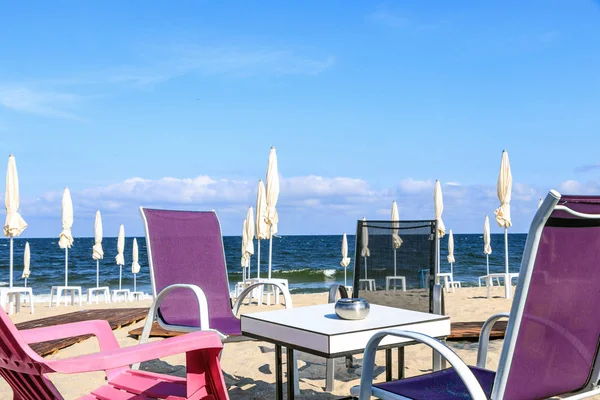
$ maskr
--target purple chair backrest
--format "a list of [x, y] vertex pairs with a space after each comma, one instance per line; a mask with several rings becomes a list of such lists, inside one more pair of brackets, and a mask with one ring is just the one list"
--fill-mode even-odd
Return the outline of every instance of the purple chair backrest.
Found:
[[[148, 254], [155, 297], [163, 289], [169, 285], [185, 283], [199, 286], [205, 293], [208, 303], [210, 327], [219, 330], [221, 324], [234, 318], [232, 310], [222, 236], [219, 222], [215, 212], [179, 211], [150, 209], [142, 208], [146, 224]], [[165, 298], [160, 307], [160, 316], [166, 324], [194, 327], [199, 326], [199, 310], [193, 293], [184, 289], [175, 289]]]
[[17, 329], [8, 316], [1, 308], [0, 310], [0, 374], [11, 387], [14, 393], [14, 399], [30, 399], [53, 400], [62, 399], [62, 397], [52, 383], [42, 373], [50, 372], [45, 365], [42, 358], [36, 354], [22, 338]]
[[[581, 218], [554, 208], [555, 199], [550, 194], [535, 216], [540, 217], [544, 212], [551, 213], [543, 226], [537, 251], [532, 247], [535, 258], [528, 287], [526, 282], [528, 274], [522, 271], [528, 267], [525, 253], [515, 303], [520, 300], [523, 305], [520, 325], [512, 321], [516, 335], [512, 357], [508, 356], [510, 345], [501, 354], [507, 358], [505, 368], [506, 382], [505, 399], [538, 399], [579, 390], [586, 386], [594, 369], [600, 339], [600, 308], [597, 304], [600, 298], [600, 219]], [[557, 203], [579, 212], [589, 214], [600, 214], [600, 197], [562, 196]], [[528, 237], [528, 243], [533, 240], [533, 225]], [[514, 304], [510, 319], [516, 311]]]

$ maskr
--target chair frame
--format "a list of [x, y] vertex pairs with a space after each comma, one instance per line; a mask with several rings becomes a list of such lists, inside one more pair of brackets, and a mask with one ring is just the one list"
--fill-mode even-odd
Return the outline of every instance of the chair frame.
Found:
[[[562, 196], [556, 190], [551, 190], [539, 208], [533, 219], [525, 246], [517, 288], [510, 313], [497, 314], [489, 318], [481, 328], [478, 350], [477, 367], [485, 368], [490, 333], [493, 326], [499, 319], [508, 317], [509, 320], [491, 395], [491, 400], [499, 400], [504, 398], [510, 370], [530, 284], [541, 237], [544, 226], [553, 211], [560, 210], [581, 218], [600, 219], [600, 214], [590, 214], [578, 212], [562, 205], [557, 205]], [[359, 395], [360, 400], [370, 399], [372, 395], [384, 400], [391, 399], [405, 399], [403, 397], [372, 386], [375, 355], [379, 342], [387, 335], [409, 338], [422, 343], [430, 347], [441, 354], [452, 366], [465, 385], [472, 398], [476, 400], [486, 400], [487, 397], [474, 375], [469, 368], [453, 351], [440, 341], [419, 333], [399, 330], [388, 330], [374, 335], [366, 346], [363, 364], [363, 370], [360, 387], [352, 388], [352, 395]], [[563, 397], [564, 400], [573, 400], [586, 398], [600, 394], [598, 383], [600, 379], [600, 352], [597, 352], [587, 385], [577, 392], [562, 394], [570, 397]]]

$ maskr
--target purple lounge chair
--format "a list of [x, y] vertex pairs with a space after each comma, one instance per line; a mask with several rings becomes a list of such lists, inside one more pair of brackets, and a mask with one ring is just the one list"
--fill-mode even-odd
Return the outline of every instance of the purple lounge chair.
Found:
[[[600, 376], [599, 338], [600, 334], [600, 308], [597, 303], [600, 298], [600, 196], [563, 196], [551, 190], [533, 218], [523, 256], [518, 283], [510, 314], [504, 313], [493, 316], [482, 326], [476, 367], [469, 367], [451, 350], [439, 341], [418, 333], [395, 330], [378, 333], [372, 337], [366, 348], [360, 387], [352, 388], [352, 395], [359, 395], [361, 400], [369, 399], [371, 395], [384, 399], [426, 399], [433, 400], [469, 398], [478, 399], [541, 399], [561, 395], [563, 399], [580, 399], [600, 394], [598, 383]], [[375, 352], [380, 341], [388, 335], [410, 338], [432, 347], [443, 355], [453, 368], [407, 379], [372, 385]], [[494, 323], [502, 317], [509, 317], [504, 343], [496, 372], [485, 369], [490, 332]]]
[[[152, 324], [155, 318], [163, 329], [187, 332], [198, 330], [213, 330], [218, 332], [222, 338], [241, 335], [241, 324], [237, 316], [243, 300], [256, 287], [266, 285], [262, 282], [251, 285], [242, 292], [232, 307], [223, 243], [219, 221], [215, 212], [181, 211], [150, 209], [141, 207], [140, 210], [145, 224], [147, 249], [154, 300], [149, 312], [141, 337], [141, 342], [145, 342], [149, 336]], [[274, 283], [284, 295], [286, 308], [292, 308], [292, 301], [288, 289], [282, 285]]]
[[[123, 348], [120, 347], [107, 321], [102, 320], [81, 322], [19, 331], [4, 311], [0, 309], [0, 374], [12, 388], [14, 400], [59, 400], [63, 398], [55, 386], [45, 375], [51, 373], [63, 373], [67, 374], [97, 371], [106, 371], [107, 383], [80, 400], [168, 399], [188, 399], [227, 400], [228, 396], [223, 376], [220, 368], [219, 355], [223, 345], [215, 332], [198, 332], [157, 342]], [[31, 349], [29, 344], [87, 334], [95, 335], [99, 342], [100, 352], [66, 359], [54, 360], [44, 359]], [[177, 354], [186, 352], [187, 379], [129, 369], [129, 364]]]

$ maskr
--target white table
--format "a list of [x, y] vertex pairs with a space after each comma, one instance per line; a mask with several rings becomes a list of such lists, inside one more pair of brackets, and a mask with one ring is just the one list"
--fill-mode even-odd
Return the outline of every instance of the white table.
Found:
[[144, 292], [136, 291], [130, 293], [130, 300], [133, 301], [139, 301], [144, 299]]
[[[366, 319], [358, 321], [341, 320], [335, 313], [333, 304], [320, 305], [246, 314], [241, 314], [241, 329], [243, 335], [275, 344], [276, 396], [278, 400], [283, 399], [281, 348], [286, 347], [288, 360], [292, 359], [294, 349], [329, 359], [362, 353], [367, 343], [374, 333], [389, 329], [400, 329], [418, 332], [442, 339], [450, 334], [450, 317], [406, 310], [372, 304], [369, 314]], [[381, 343], [381, 347], [386, 349], [387, 378], [391, 379], [391, 349], [415, 343], [410, 339], [388, 336]], [[294, 399], [293, 381], [295, 373], [292, 362], [287, 362], [287, 399]], [[333, 390], [333, 376], [328, 376], [327, 390]], [[398, 361], [403, 363], [404, 352], [398, 352]], [[403, 366], [398, 373], [403, 374]]]
[[33, 314], [34, 312], [34, 306], [32, 290], [30, 287], [14, 287], [10, 288], [4, 287], [6, 288], [0, 288], [0, 305], [6, 309], [7, 313], [12, 314], [13, 311], [10, 306], [11, 302], [13, 304], [16, 312], [20, 312], [21, 300], [21, 294], [24, 294], [29, 297], [30, 307], [30, 313]]
[[446, 290], [446, 292], [450, 292], [450, 287], [454, 293], [455, 286], [455, 282], [453, 279], [453, 275], [450, 273], [438, 273], [436, 276], [439, 278], [443, 278], [444, 282], [444, 286]]
[[88, 288], [87, 291], [87, 303], [92, 304], [93, 294], [96, 293], [96, 304], [100, 303], [99, 302], [99, 298], [101, 294], [105, 297], [104, 298], [105, 303], [110, 303], [110, 291], [109, 287], [105, 287]]
[[499, 279], [503, 279], [505, 280], [504, 285], [512, 285], [512, 281], [513, 279], [517, 279], [518, 281], [519, 273], [509, 273], [509, 282], [506, 282], [506, 274], [504, 273], [493, 273], [485, 276], [486, 283], [487, 289], [487, 298], [491, 298], [491, 293], [490, 288], [493, 278]]
[[375, 279], [367, 278], [362, 278], [364, 279], [359, 279], [359, 286], [360, 288], [360, 284], [367, 284], [363, 287], [365, 287], [365, 290], [372, 291], [376, 291], [376, 286]]
[[386, 291], [388, 291], [391, 283], [393, 282], [393, 289], [396, 290], [397, 288], [397, 281], [401, 281], [401, 283], [402, 291], [406, 291], [406, 278], [403, 276], [386, 276]]
[[82, 304], [82, 288], [78, 286], [52, 286], [51, 289], [49, 307], [52, 307], [53, 298], [56, 297], [56, 304], [57, 308], [60, 305], [63, 292], [65, 292], [65, 305], [67, 305], [68, 296], [67, 293], [71, 292], [71, 305], [75, 305], [75, 294], [77, 293], [80, 307]]
[[120, 300], [119, 295], [123, 295], [123, 300], [125, 301], [129, 301], [131, 297], [130, 296], [130, 289], [114, 289], [116, 290], [112, 290], [112, 302], [120, 302]]
[[[277, 283], [285, 286], [289, 291], [289, 285], [287, 279], [272, 278], [271, 279], [265, 278], [256, 278], [252, 279], [248, 279], [245, 281], [251, 284], [256, 283], [264, 283], [266, 286], [270, 283]], [[275, 286], [271, 286], [272, 290], [274, 290], [275, 298], [275, 304], [279, 304], [280, 300], [280, 293], [279, 289]], [[263, 288], [257, 291], [258, 297], [258, 305], [262, 304], [262, 299], [264, 292]], [[271, 292], [268, 288], [266, 292], [267, 296], [267, 305], [271, 305]], [[255, 297], [255, 292], [253, 291], [252, 297]]]

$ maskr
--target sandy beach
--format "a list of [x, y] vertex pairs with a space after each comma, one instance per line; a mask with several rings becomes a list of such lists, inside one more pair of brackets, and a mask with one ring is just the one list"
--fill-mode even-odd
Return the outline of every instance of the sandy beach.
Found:
[[[256, 341], [226, 343], [222, 358], [222, 367], [231, 399], [275, 399], [274, 346], [268, 343]], [[328, 399], [349, 395], [350, 388], [360, 382], [362, 355], [356, 355], [354, 368], [348, 370], [342, 361], [336, 364], [334, 393], [325, 393], [325, 359], [300, 353], [298, 362], [301, 394], [299, 398]], [[483, 321], [494, 313], [510, 311], [511, 300], [503, 298], [503, 287], [493, 287], [492, 298], [486, 299], [486, 288], [462, 288], [453, 293], [445, 294], [446, 312], [453, 322], [464, 321]], [[104, 373], [93, 373], [73, 375], [54, 374], [49, 376], [66, 399], [74, 399], [86, 394], [104, 383]], [[418, 345], [405, 347], [405, 376], [415, 376], [431, 370], [431, 351], [423, 346]], [[48, 307], [46, 303], [36, 303], [36, 314], [30, 315], [26, 306], [21, 313], [10, 316], [15, 323], [71, 312], [81, 309], [93, 309], [107, 307], [103, 304], [84, 304], [82, 308], [75, 306]], [[183, 354], [148, 363], [145, 368], [181, 375], [185, 374], [185, 359]], [[52, 358], [67, 358], [98, 351], [96, 339], [91, 338], [57, 352]], [[477, 343], [449, 342], [449, 346], [469, 364], [476, 364]], [[293, 295], [294, 307], [299, 307], [327, 303], [327, 293]], [[128, 331], [144, 324], [141, 322], [113, 331], [122, 347], [137, 345], [137, 340], [128, 336]], [[496, 369], [503, 340], [491, 341], [487, 368]], [[377, 382], [385, 379], [384, 364], [384, 352], [379, 352], [376, 362]], [[151, 300], [136, 302], [109, 304], [112, 308], [135, 307], [149, 307]], [[242, 314], [279, 308], [283, 306], [258, 306], [254, 304], [242, 308]], [[0, 398], [12, 398], [12, 390], [3, 380], [0, 384]]]

